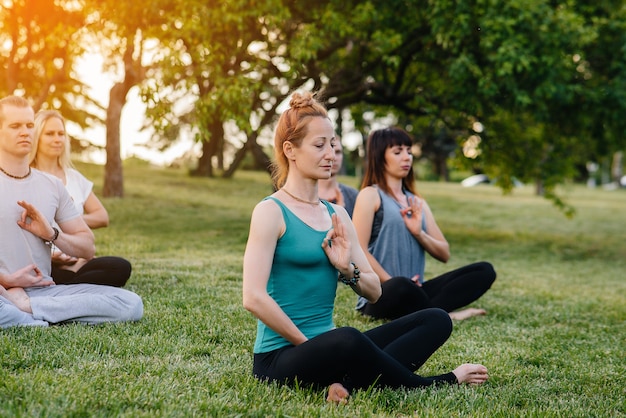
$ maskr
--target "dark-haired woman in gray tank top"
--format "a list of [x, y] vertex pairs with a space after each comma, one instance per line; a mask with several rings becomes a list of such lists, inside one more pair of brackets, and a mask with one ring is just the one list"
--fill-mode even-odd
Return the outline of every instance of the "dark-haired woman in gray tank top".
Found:
[[412, 161], [412, 138], [401, 128], [388, 128], [370, 132], [367, 143], [367, 158], [362, 188], [357, 198], [353, 218], [360, 244], [382, 284], [382, 295], [375, 304], [360, 297], [356, 307], [364, 314], [381, 319], [394, 319], [427, 308], [440, 308], [448, 312], [451, 318], [460, 320], [487, 313], [482, 309], [465, 307], [479, 298], [491, 287], [497, 275], [489, 262], [481, 261], [465, 266], [429, 280], [425, 280], [424, 273], [426, 252], [441, 262], [447, 262], [450, 256], [449, 244], [438, 226], [427, 202], [416, 193]]

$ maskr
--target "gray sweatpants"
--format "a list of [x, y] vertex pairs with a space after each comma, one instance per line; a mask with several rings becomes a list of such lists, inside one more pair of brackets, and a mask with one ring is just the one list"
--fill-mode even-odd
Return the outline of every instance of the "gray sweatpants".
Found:
[[136, 294], [125, 289], [110, 286], [86, 284], [73, 284], [71, 285], [55, 285], [47, 287], [25, 288], [30, 299], [33, 320], [45, 321], [52, 324], [68, 322], [75, 322], [89, 324], [97, 324], [107, 322], [139, 321], [143, 315], [143, 303], [141, 298]]
[[16, 326], [48, 326], [48, 322], [34, 319], [32, 315], [22, 311], [5, 298], [0, 295], [0, 328], [4, 328]]

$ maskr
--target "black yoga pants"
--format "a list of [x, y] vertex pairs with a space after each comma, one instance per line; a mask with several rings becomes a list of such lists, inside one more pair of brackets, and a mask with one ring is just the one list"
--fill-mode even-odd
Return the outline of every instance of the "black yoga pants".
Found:
[[421, 287], [416, 285], [413, 281], [405, 277], [394, 277], [382, 284], [382, 295], [375, 304], [367, 303], [361, 311], [363, 314], [381, 319], [395, 319], [422, 309], [435, 307], [450, 312], [465, 306], [479, 299], [491, 286], [496, 278], [496, 273], [492, 265], [487, 262], [477, 262], [446, 273], [423, 283]]
[[90, 260], [76, 272], [63, 269], [53, 266], [51, 275], [55, 283], [60, 284], [78, 284], [83, 283], [121, 287], [125, 285], [131, 274], [132, 269], [129, 261], [120, 257], [108, 256], [94, 258]]
[[452, 331], [452, 323], [446, 311], [437, 308], [423, 310], [363, 332], [351, 327], [344, 327], [331, 330], [297, 346], [288, 346], [267, 353], [255, 354], [253, 370], [256, 377], [262, 380], [277, 381], [289, 384], [297, 383], [318, 387], [327, 386], [333, 383], [340, 383], [349, 390], [369, 387], [373, 385], [392, 388], [403, 387], [411, 388], [428, 386], [438, 382], [457, 383], [456, 376], [452, 373], [424, 378], [414, 373], [449, 337]]

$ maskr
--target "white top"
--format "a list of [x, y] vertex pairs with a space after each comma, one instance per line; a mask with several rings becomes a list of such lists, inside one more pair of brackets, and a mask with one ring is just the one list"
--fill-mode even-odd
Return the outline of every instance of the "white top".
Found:
[[93, 183], [78, 171], [72, 168], [68, 168], [65, 170], [66, 180], [66, 187], [69, 193], [72, 198], [77, 209], [81, 215], [84, 213], [84, 205], [93, 188]]

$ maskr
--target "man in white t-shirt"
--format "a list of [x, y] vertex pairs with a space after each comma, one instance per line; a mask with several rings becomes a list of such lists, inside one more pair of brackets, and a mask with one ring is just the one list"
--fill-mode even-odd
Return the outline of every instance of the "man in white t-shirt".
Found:
[[21, 325], [43, 325], [70, 322], [93, 324], [105, 322], [138, 321], [143, 315], [143, 302], [139, 296], [127, 290], [113, 287], [86, 284], [70, 285], [55, 285], [50, 275], [51, 267], [50, 245], [54, 244], [67, 254], [90, 259], [95, 253], [94, 236], [76, 209], [61, 180], [29, 167], [29, 154], [33, 145], [34, 110], [25, 99], [15, 96], [10, 96], [0, 100], [0, 197], [0, 284], [0, 328]]

